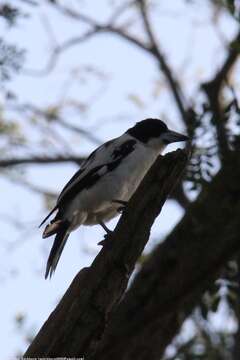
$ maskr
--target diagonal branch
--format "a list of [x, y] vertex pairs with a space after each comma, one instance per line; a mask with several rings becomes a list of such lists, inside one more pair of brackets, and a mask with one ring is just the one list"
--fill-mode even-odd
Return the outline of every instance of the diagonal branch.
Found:
[[100, 139], [89, 131], [83, 128], [66, 121], [59, 113], [59, 109], [55, 108], [53, 112], [47, 108], [45, 109], [41, 109], [34, 105], [30, 103], [24, 103], [22, 104], [16, 105], [6, 106], [7, 109], [16, 111], [25, 114], [25, 112], [29, 112], [32, 114], [37, 115], [42, 118], [48, 121], [53, 121], [58, 125], [75, 133], [82, 135], [87, 139], [93, 143], [99, 146], [102, 142]]
[[166, 348], [177, 334], [183, 322], [191, 313], [198, 303], [202, 295], [219, 275], [222, 268], [229, 260], [240, 253], [240, 244], [239, 240], [240, 228], [239, 216], [240, 208], [240, 160], [238, 154], [234, 154], [228, 166], [219, 172], [208, 187], [204, 189], [197, 200], [191, 205], [183, 218], [169, 235], [166, 240], [157, 247], [135, 278], [131, 287], [111, 318], [103, 340], [92, 359], [110, 360], [108, 359], [123, 360], [137, 359], [142, 360], [156, 360], [160, 359]]
[[184, 151], [179, 150], [163, 157], [159, 157], [146, 176], [130, 201], [113, 234], [106, 240], [106, 244], [95, 259], [91, 266], [82, 270], [75, 278], [70, 287], [54, 311], [44, 325], [25, 354], [25, 357], [74, 357], [87, 356], [94, 351], [97, 343], [101, 338], [111, 312], [118, 303], [123, 295], [136, 262], [148, 240], [152, 224], [160, 212], [167, 197], [181, 175], [187, 161], [187, 156]]
[[227, 79], [229, 75], [239, 56], [239, 55], [240, 30], [230, 43], [228, 47], [228, 53], [224, 62], [222, 66], [218, 72], [216, 73], [214, 78], [209, 82], [203, 84], [202, 86], [206, 92], [207, 94], [214, 88], [216, 98], [217, 97], [218, 97], [222, 87], [224, 83]]
[[99, 145], [103, 143], [99, 138], [90, 132], [84, 129], [74, 125], [64, 120], [60, 116], [56, 116], [57, 124], [60, 125], [66, 129], [67, 129], [73, 132], [73, 133], [77, 133], [85, 136], [88, 140], [97, 145]]
[[170, 88], [179, 110], [183, 120], [186, 124], [188, 122], [188, 118], [186, 110], [184, 96], [178, 80], [174, 77], [173, 72], [167, 62], [159, 47], [158, 42], [154, 35], [149, 17], [146, 1], [144, 0], [137, 0], [145, 28], [146, 32], [148, 35], [150, 41], [152, 54], [156, 57], [159, 63], [160, 67], [164, 74], [168, 82]]
[[90, 26], [91, 27], [96, 28], [97, 26], [97, 24], [95, 20], [93, 19], [88, 15], [83, 14], [66, 6], [62, 4], [57, 1], [52, 2], [51, 0], [48, 0], [51, 5], [60, 12], [64, 15], [69, 17], [74, 20], [80, 21], [85, 24]]
[[[146, 5], [144, 0], [129, 1], [129, 7], [135, 3], [139, 4], [139, 6], [145, 28], [149, 38], [150, 42], [149, 44], [126, 32], [123, 28], [113, 25], [117, 17], [113, 16], [107, 24], [101, 24], [94, 19], [77, 11], [56, 2], [53, 4], [55, 8], [65, 15], [85, 24], [89, 26], [89, 28], [85, 33], [67, 40], [62, 44], [56, 47], [52, 54], [48, 63], [44, 69], [40, 71], [28, 70], [26, 72], [37, 75], [46, 75], [52, 70], [62, 52], [91, 38], [96, 35], [108, 32], [114, 34], [127, 41], [133, 44], [139, 48], [151, 54], [157, 61], [166, 78], [182, 118], [185, 123], [187, 123], [188, 119], [183, 92], [179, 83], [161, 51], [154, 36], [148, 17]], [[118, 11], [116, 15], [123, 10], [125, 11], [127, 5], [126, 4]]]
[[228, 155], [229, 149], [225, 120], [224, 115], [222, 109], [220, 96], [224, 83], [227, 79], [231, 71], [237, 60], [239, 55], [239, 51], [240, 31], [239, 31], [236, 36], [229, 45], [229, 48], [227, 56], [221, 68], [216, 74], [214, 78], [210, 81], [206, 83], [202, 84], [202, 88], [205, 92], [208, 98], [211, 109], [213, 115], [212, 120], [215, 126], [216, 126], [218, 143], [220, 155], [221, 160], [224, 161]]
[[44, 68], [40, 70], [32, 69], [23, 69], [22, 72], [27, 75], [34, 76], [43, 76], [47, 75], [53, 70], [56, 65], [59, 58], [62, 53], [70, 48], [86, 41], [90, 39], [101, 31], [103, 31], [103, 29], [99, 29], [95, 27], [94, 28], [89, 30], [82, 34], [75, 37], [73, 37], [65, 41], [60, 45], [55, 46], [55, 47], [51, 53], [47, 62], [47, 63]]
[[146, 44], [135, 37], [130, 35], [126, 33], [123, 29], [112, 26], [111, 24], [103, 25], [97, 24], [91, 29], [82, 34], [76, 36], [69, 39], [65, 41], [61, 44], [55, 47], [46, 65], [43, 69], [39, 70], [29, 69], [24, 69], [24, 73], [28, 75], [39, 76], [43, 76], [49, 74], [53, 69], [55, 67], [58, 60], [62, 53], [71, 48], [84, 42], [97, 35], [102, 34], [108, 32], [118, 36], [125, 40], [127, 40], [141, 49], [150, 53], [154, 55], [151, 48]]

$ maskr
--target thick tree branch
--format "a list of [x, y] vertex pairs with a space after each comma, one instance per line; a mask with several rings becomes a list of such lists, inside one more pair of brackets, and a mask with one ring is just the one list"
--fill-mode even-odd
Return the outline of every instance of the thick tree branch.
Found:
[[65, 356], [70, 357], [87, 356], [93, 351], [101, 337], [113, 307], [117, 305], [127, 286], [129, 278], [134, 268], [136, 262], [148, 240], [152, 224], [159, 213], [167, 197], [180, 176], [186, 164], [187, 158], [185, 151], [179, 150], [164, 157], [159, 157], [131, 199], [110, 239], [105, 240], [106, 244], [96, 258], [90, 268], [81, 270], [57, 307], [46, 322], [25, 354], [25, 357], [40, 357], [45, 356], [50, 357]]
[[183, 322], [198, 303], [201, 296], [218, 276], [221, 269], [231, 257], [235, 256], [240, 250], [240, 224], [239, 220], [240, 206], [240, 165], [239, 154], [234, 154], [227, 166], [214, 178], [209, 187], [204, 189], [198, 199], [189, 207], [185, 216], [163, 243], [159, 245], [136, 277], [132, 285], [110, 321], [104, 337], [93, 359], [110, 360], [127, 360], [134, 359], [143, 360], [150, 359], [154, 360], [160, 359], [166, 348], [179, 330]]
[[183, 182], [177, 184], [177, 185], [174, 189], [170, 195], [170, 199], [174, 200], [185, 210], [187, 209], [191, 202], [190, 201], [184, 192], [183, 187]]
[[220, 70], [216, 74], [214, 78], [210, 81], [201, 85], [206, 94], [208, 98], [212, 113], [212, 121], [216, 127], [220, 156], [221, 160], [224, 161], [228, 154], [229, 148], [226, 130], [226, 123], [222, 109], [220, 96], [224, 83], [227, 79], [231, 71], [237, 60], [239, 55], [239, 51], [240, 31], [239, 31], [235, 38], [231, 42], [229, 45], [229, 50], [226, 58]]
[[238, 268], [237, 273], [237, 289], [236, 293], [237, 299], [236, 298], [237, 305], [236, 303], [235, 313], [238, 323], [238, 328], [234, 336], [234, 344], [232, 352], [232, 360], [239, 360], [240, 358], [240, 257], [238, 254], [237, 260], [236, 258]]
[[207, 95], [209, 90], [210, 92], [212, 87], [213, 87], [215, 91], [215, 96], [218, 96], [224, 83], [227, 79], [230, 73], [238, 58], [239, 54], [240, 30], [230, 43], [228, 47], [228, 53], [224, 62], [222, 66], [218, 72], [216, 73], [214, 78], [210, 81], [204, 84], [203, 83], [203, 87], [207, 93]]

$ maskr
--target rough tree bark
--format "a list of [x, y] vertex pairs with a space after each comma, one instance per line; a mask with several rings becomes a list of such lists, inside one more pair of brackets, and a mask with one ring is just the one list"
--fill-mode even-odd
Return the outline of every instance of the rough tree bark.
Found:
[[103, 339], [96, 351], [95, 356], [90, 356], [91, 360], [95, 359], [108, 360], [106, 359], [125, 360], [135, 359], [142, 360], [159, 360], [167, 346], [178, 332], [183, 322], [198, 303], [201, 296], [212, 282], [218, 278], [221, 269], [229, 259], [237, 255], [240, 250], [240, 160], [238, 154], [232, 154], [227, 165], [217, 174], [215, 178], [190, 207], [181, 221], [162, 244], [157, 247], [148, 261], [144, 264], [142, 269], [136, 277], [130, 289], [110, 320]]
[[113, 308], [117, 306], [126, 289], [128, 281], [136, 262], [148, 240], [152, 224], [160, 212], [166, 199], [181, 175], [187, 161], [187, 154], [182, 149], [159, 158], [152, 167], [129, 203], [120, 220], [114, 232], [109, 239], [105, 240], [105, 244], [91, 266], [80, 271], [56, 308], [43, 326], [23, 357], [75, 357], [85, 356], [94, 352], [97, 344], [101, 339]]

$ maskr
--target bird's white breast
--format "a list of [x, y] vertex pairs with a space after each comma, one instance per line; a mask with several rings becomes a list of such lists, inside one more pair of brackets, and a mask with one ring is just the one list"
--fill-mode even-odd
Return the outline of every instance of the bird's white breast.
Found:
[[99, 218], [102, 221], [106, 221], [117, 215], [117, 209], [121, 206], [111, 201], [116, 200], [128, 201], [153, 163], [156, 159], [158, 155], [158, 151], [150, 148], [139, 142], [136, 145], [135, 149], [125, 158], [121, 162], [113, 171], [105, 172], [102, 168], [102, 177], [91, 187], [80, 192], [71, 203], [66, 214], [69, 219], [75, 214], [76, 219], [76, 223], [95, 224], [99, 222]]

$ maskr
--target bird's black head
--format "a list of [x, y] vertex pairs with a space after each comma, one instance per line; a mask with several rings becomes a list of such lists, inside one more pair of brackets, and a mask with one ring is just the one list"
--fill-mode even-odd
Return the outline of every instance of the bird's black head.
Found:
[[169, 130], [167, 126], [162, 120], [149, 118], [141, 121], [137, 123], [131, 128], [126, 133], [134, 137], [140, 141], [146, 144], [153, 145], [151, 146], [161, 148], [173, 142], [184, 141], [188, 140], [188, 137], [173, 131]]
[[145, 143], [147, 143], [150, 139], [158, 137], [162, 134], [166, 132], [168, 129], [166, 125], [163, 121], [156, 119], [149, 118], [141, 121], [137, 123], [131, 128], [127, 131], [127, 133], [141, 141]]

